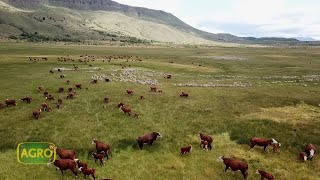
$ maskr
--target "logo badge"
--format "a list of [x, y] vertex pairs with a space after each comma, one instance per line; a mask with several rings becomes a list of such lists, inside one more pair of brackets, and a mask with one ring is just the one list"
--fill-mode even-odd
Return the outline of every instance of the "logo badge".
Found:
[[56, 158], [56, 155], [55, 146], [53, 143], [43, 142], [23, 142], [25, 143], [20, 143], [17, 148], [17, 156], [18, 162], [28, 164], [46, 164], [49, 162], [54, 162]]

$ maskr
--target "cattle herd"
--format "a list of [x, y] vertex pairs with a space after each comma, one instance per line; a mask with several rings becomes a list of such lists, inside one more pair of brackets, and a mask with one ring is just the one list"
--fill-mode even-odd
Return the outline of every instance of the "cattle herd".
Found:
[[[55, 147], [57, 155], [61, 158], [49, 164], [53, 164], [63, 174], [65, 170], [71, 170], [76, 176], [79, 172], [85, 176], [92, 176], [94, 180], [96, 177], [96, 170], [92, 168], [89, 168], [88, 164], [77, 159], [77, 153], [73, 150], [68, 150]], [[244, 161], [228, 157], [220, 156], [217, 160], [225, 165], [225, 172], [230, 168], [233, 172], [240, 171], [245, 179], [248, 177], [248, 164]], [[91, 144], [95, 145], [96, 151], [91, 154], [95, 162], [99, 162], [101, 165], [105, 165], [105, 157], [108, 161], [111, 150], [111, 146], [98, 140], [93, 139]], [[250, 148], [257, 146], [263, 147], [264, 151], [267, 151], [267, 147], [272, 146], [274, 153], [277, 153], [281, 144], [277, 142], [274, 138], [267, 139], [263, 138], [252, 137], [250, 140]], [[151, 145], [158, 139], [163, 136], [158, 132], [151, 132], [138, 137], [136, 140], [140, 149], [143, 150], [144, 145]], [[199, 140], [200, 148], [206, 150], [213, 150], [213, 138], [209, 135], [199, 131]], [[79, 83], [75, 83], [73, 87], [70, 87], [65, 91], [64, 87], [58, 87], [57, 92], [61, 94], [66, 92], [67, 94], [64, 98], [69, 99], [74, 99], [77, 93], [75, 90], [81, 90], [83, 86]], [[307, 144], [305, 148], [304, 152], [300, 152], [299, 157], [302, 161], [312, 160], [316, 150], [315, 146], [311, 144]], [[42, 102], [40, 106], [32, 111], [32, 117], [39, 120], [43, 111], [52, 112], [53, 108], [46, 102]], [[118, 103], [117, 108], [121, 110], [125, 114], [138, 118], [139, 114], [135, 112], [121, 101]], [[36, 89], [38, 93], [43, 93], [45, 101], [53, 102], [57, 99], [47, 91], [46, 91], [44, 86], [40, 86]], [[271, 173], [258, 169], [256, 172], [261, 175], [261, 179], [266, 179], [270, 180], [275, 179]], [[192, 149], [192, 145], [188, 145], [188, 146], [180, 148], [180, 155], [183, 156], [190, 153]], [[112, 59], [129, 59], [133, 60], [134, 57], [130, 56], [109, 56], [105, 57], [110, 61]], [[86, 56], [80, 56], [82, 62], [94, 61], [97, 57], [85, 55]], [[17, 106], [16, 100], [12, 99], [6, 99], [5, 104], [7, 107], [12, 106]], [[26, 103], [31, 103], [32, 99], [29, 95], [20, 99], [22, 101]], [[62, 108], [63, 100], [59, 97], [57, 100], [56, 105], [58, 109]], [[150, 87], [150, 92], [164, 93], [156, 87]], [[134, 96], [134, 91], [130, 89], [126, 89], [125, 92], [128, 96]], [[64, 62], [74, 60], [71, 58], [61, 57], [57, 59]], [[179, 96], [182, 98], [189, 98], [189, 94], [183, 91]], [[47, 60], [47, 58], [33, 58], [29, 57], [30, 61], [34, 61]], [[107, 95], [103, 100], [106, 108], [110, 100], [110, 99]], [[0, 109], [4, 107], [4, 103], [0, 102]], [[164, 78], [171, 79], [171, 74]], [[145, 99], [144, 96], [140, 96], [141, 101]], [[96, 81], [92, 80], [93, 85], [98, 82]], [[71, 81], [67, 80], [66, 83], [69, 85]], [[61, 78], [65, 78], [65, 75], [60, 75]], [[139, 56], [134, 59], [140, 60]], [[52, 70], [50, 73], [54, 73]]]

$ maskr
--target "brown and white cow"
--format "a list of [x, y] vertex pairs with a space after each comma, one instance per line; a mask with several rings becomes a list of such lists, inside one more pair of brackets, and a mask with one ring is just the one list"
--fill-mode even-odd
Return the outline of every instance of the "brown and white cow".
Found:
[[44, 86], [41, 86], [37, 87], [38, 94], [39, 93], [41, 92], [44, 91]]
[[274, 178], [272, 174], [262, 170], [257, 169], [256, 174], [260, 174], [261, 178], [261, 180], [267, 179], [268, 180], [274, 180]]
[[59, 87], [58, 92], [59, 93], [63, 93], [64, 92], [64, 88], [63, 87]]
[[74, 160], [76, 163], [78, 168], [83, 167], [84, 169], [88, 168], [88, 164], [80, 161], [79, 159], [74, 159]]
[[192, 148], [192, 145], [191, 145], [184, 147], [180, 148], [180, 150], [181, 156], [182, 156], [191, 152]]
[[105, 160], [104, 162], [104, 155], [105, 157], [104, 153], [92, 153], [92, 157], [94, 158], [95, 162], [98, 160], [100, 161], [100, 164], [104, 165]]
[[56, 148], [56, 152], [58, 156], [62, 159], [72, 159], [72, 160], [76, 159], [76, 152], [73, 150], [66, 150], [61, 148], [55, 147]]
[[61, 105], [62, 105], [63, 101], [61, 98], [58, 98], [58, 104]]
[[[74, 173], [74, 175], [78, 176], [77, 175], [77, 173], [76, 162], [75, 164], [74, 160], [68, 159], [58, 159], [60, 160], [55, 160], [53, 163], [56, 166], [57, 170], [60, 170], [63, 176], [64, 174], [64, 170], [68, 170], [68, 169]], [[49, 166], [51, 163], [48, 163]]]
[[210, 149], [208, 150], [212, 150], [212, 146], [213, 138], [209, 135], [202, 132], [199, 132], [200, 141], [200, 145], [202, 145], [202, 141], [206, 141], [207, 143], [207, 147]]
[[80, 167], [79, 170], [84, 175], [84, 179], [87, 177], [85, 176], [90, 176], [90, 174], [93, 178], [95, 180], [95, 169], [89, 168]]
[[26, 97], [19, 99], [24, 102], [31, 103], [32, 99], [30, 96], [26, 96]]
[[123, 102], [119, 102], [117, 106], [119, 108], [120, 108], [125, 105]]
[[7, 106], [13, 105], [11, 106], [17, 106], [17, 104], [15, 100], [13, 99], [6, 99], [6, 101], [5, 102]]
[[248, 172], [248, 167], [247, 163], [244, 162], [236, 159], [230, 158], [225, 158], [224, 156], [221, 156], [218, 158], [218, 162], [221, 162], [225, 164], [225, 172], [230, 168], [231, 170], [235, 172], [236, 171], [240, 171], [242, 174], [245, 180], [246, 178], [247, 180]]
[[122, 107], [118, 108], [122, 110], [124, 114], [129, 114], [127, 115], [131, 116], [132, 110], [129, 108], [124, 106], [120, 106]]
[[70, 92], [69, 94], [68, 92], [67, 99], [73, 99], [74, 97], [74, 93]]
[[[266, 148], [271, 145], [275, 145], [275, 146], [274, 147], [274, 152], [277, 152], [278, 149], [281, 144], [277, 142], [274, 138], [268, 139], [262, 138], [252, 137], [250, 140], [251, 144], [250, 149], [255, 147], [254, 146], [256, 145], [264, 147], [264, 151], [266, 151]], [[276, 146], [275, 144], [277, 144]]]
[[71, 92], [73, 92], [73, 88], [71, 87], [69, 88], [68, 89], [69, 94]]
[[1, 101], [0, 104], [0, 110], [3, 106], [3, 103]]
[[309, 161], [310, 160], [312, 160], [314, 156], [316, 149], [314, 145], [312, 144], [307, 144], [305, 148], [305, 152], [307, 153]]
[[40, 118], [41, 110], [42, 112], [41, 107], [40, 109], [36, 109], [32, 111], [33, 117], [38, 120]]
[[49, 107], [47, 103], [42, 103], [41, 105], [41, 109], [44, 111], [46, 111], [48, 108]]
[[151, 132], [153, 133], [149, 133], [144, 135], [137, 138], [137, 141], [141, 150], [143, 149], [143, 145], [145, 144], [152, 145], [154, 141], [162, 137], [162, 135], [158, 132]]
[[133, 95], [133, 90], [126, 89], [128, 90], [124, 91], [129, 95]]
[[201, 140], [200, 145], [201, 148], [205, 150], [208, 150], [208, 147], [209, 143], [207, 141], [203, 140]]
[[48, 101], [54, 100], [54, 98], [50, 93], [45, 99], [50, 100]]
[[107, 158], [108, 160], [111, 148], [110, 145], [102, 142], [95, 139], [93, 139], [92, 144], [96, 146], [96, 150], [98, 153], [105, 152], [103, 153]]
[[75, 84], [76, 88], [78, 89], [82, 89], [82, 85], [80, 83], [76, 83], [78, 84]]
[[109, 97], [107, 96], [104, 97], [104, 102], [107, 103], [109, 102]]
[[157, 92], [157, 87], [150, 87], [151, 92]]
[[300, 152], [299, 154], [299, 158], [304, 161], [307, 161], [308, 157], [307, 153], [305, 152]]

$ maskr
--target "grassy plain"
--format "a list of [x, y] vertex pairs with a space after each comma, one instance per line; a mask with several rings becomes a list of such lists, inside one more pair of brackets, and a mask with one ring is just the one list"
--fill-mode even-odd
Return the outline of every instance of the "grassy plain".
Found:
[[[18, 106], [0, 109], [0, 179], [76, 179], [69, 171], [63, 176], [51, 166], [41, 165], [24, 165], [17, 162], [15, 149], [18, 143], [28, 141], [44, 141], [51, 142], [66, 149], [73, 149], [77, 151], [79, 159], [89, 163], [89, 166], [96, 168], [98, 178], [134, 179], [241, 179], [241, 173], [223, 172], [224, 166], [215, 160], [221, 155], [230, 156], [245, 160], [249, 165], [249, 179], [261, 178], [254, 171], [259, 168], [273, 173], [276, 179], [320, 179], [320, 160], [317, 154], [312, 162], [303, 163], [298, 158], [298, 154], [307, 142], [320, 146], [320, 113], [320, 58], [319, 49], [251, 48], [168, 48], [85, 46], [14, 43], [0, 42], [0, 98], [2, 103], [7, 98], [18, 99], [27, 95], [32, 96], [33, 101], [30, 105], [18, 101]], [[121, 70], [121, 65], [131, 65], [131, 68], [140, 70], [159, 82], [157, 86], [165, 92], [161, 94], [148, 92], [150, 86], [134, 83], [113, 81], [109, 83], [101, 81], [94, 85], [90, 83], [92, 75], [103, 74], [111, 78], [112, 70]], [[51, 113], [44, 112], [39, 121], [33, 120], [31, 112], [45, 101], [43, 95], [36, 92], [36, 86], [43, 85], [53, 96], [65, 98], [65, 94], [57, 94], [58, 87], [67, 88], [75, 83], [81, 83], [89, 90], [79, 90], [74, 100], [65, 100], [62, 109], [56, 109]], [[58, 62], [57, 57], [69, 55], [75, 59], [84, 54], [100, 56], [105, 55], [130, 55], [142, 57], [142, 61], [113, 60], [109, 63], [99, 60], [86, 64], [78, 62]], [[112, 157], [103, 167], [95, 163], [89, 154], [95, 150], [90, 143], [93, 138], [110, 143], [112, 147]], [[249, 149], [249, 140], [251, 136], [274, 138], [282, 144], [281, 153], [264, 153], [261, 148]], [[135, 140], [139, 135], [157, 130], [164, 136], [150, 147], [146, 146], [144, 150], [140, 151]], [[198, 131], [204, 131], [214, 138], [213, 150], [208, 152], [199, 149]], [[142, 116], [137, 119], [126, 116], [116, 108], [116, 104], [122, 100]], [[72, 68], [74, 64], [79, 67], [80, 71], [65, 71], [66, 78], [61, 80], [58, 73], [48, 74], [54, 68]], [[193, 152], [185, 157], [180, 157], [179, 148], [190, 144], [194, 146]], [[223, 87], [180, 87], [173, 84], [205, 84], [226, 85]], [[27, 59], [31, 57], [48, 57], [50, 60], [33, 63]], [[230, 60], [215, 58], [200, 58], [205, 57], [243, 57], [247, 60]], [[111, 98], [107, 108], [103, 108], [103, 98], [107, 95]], [[190, 98], [182, 99], [178, 96], [181, 91], [189, 92]], [[94, 67], [101, 67], [101, 71], [80, 69], [89, 67], [90, 63]], [[134, 96], [128, 96], [124, 93], [124, 89], [134, 89]], [[231, 86], [234, 82], [250, 84], [246, 87]], [[173, 78], [169, 80], [162, 77], [165, 73], [173, 74]], [[146, 100], [139, 100], [140, 95], [144, 95]], [[66, 85], [66, 79], [71, 81], [71, 85]]]

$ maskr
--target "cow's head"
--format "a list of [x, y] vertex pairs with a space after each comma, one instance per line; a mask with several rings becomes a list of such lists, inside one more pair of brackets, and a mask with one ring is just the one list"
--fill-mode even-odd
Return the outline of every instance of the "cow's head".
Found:
[[279, 147], [281, 147], [281, 144], [280, 143], [276, 143], [274, 144], [273, 145], [273, 152], [276, 153], [278, 152]]
[[224, 162], [223, 157], [225, 156], [221, 156], [216, 160], [219, 162], [223, 163]]
[[97, 140], [95, 139], [92, 140], [92, 145], [96, 144]]
[[84, 167], [81, 167], [77, 170], [81, 171], [83, 168]]
[[158, 132], [154, 132], [155, 136], [156, 134], [156, 139], [161, 138], [163, 136]]
[[271, 138], [272, 144], [278, 144], [278, 142], [273, 138]]

